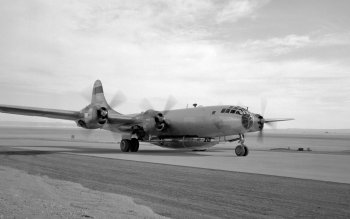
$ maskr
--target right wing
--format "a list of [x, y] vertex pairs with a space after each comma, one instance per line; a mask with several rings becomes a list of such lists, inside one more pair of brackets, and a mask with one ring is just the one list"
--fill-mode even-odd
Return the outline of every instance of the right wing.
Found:
[[29, 116], [35, 116], [51, 118], [57, 119], [70, 120], [77, 120], [83, 116], [79, 111], [60, 110], [56, 109], [52, 109], [33, 107], [14, 106], [8, 105], [0, 105], [0, 112], [12, 114], [24, 115]]

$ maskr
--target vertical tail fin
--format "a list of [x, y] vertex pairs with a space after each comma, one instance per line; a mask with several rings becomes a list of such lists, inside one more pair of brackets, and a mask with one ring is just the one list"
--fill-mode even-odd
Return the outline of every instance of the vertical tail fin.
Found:
[[100, 80], [96, 80], [93, 86], [93, 89], [91, 103], [94, 104], [99, 104], [103, 105], [107, 107], [109, 107], [109, 106], [104, 96], [104, 94], [102, 84]]

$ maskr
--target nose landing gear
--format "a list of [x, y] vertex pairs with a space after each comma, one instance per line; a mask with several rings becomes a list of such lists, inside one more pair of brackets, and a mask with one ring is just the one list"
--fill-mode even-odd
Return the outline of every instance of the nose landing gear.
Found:
[[236, 146], [235, 150], [235, 154], [238, 156], [247, 156], [249, 152], [249, 150], [247, 146], [245, 145], [244, 144], [244, 140], [245, 142], [244, 136], [243, 134], [239, 134], [239, 141], [240, 145]]

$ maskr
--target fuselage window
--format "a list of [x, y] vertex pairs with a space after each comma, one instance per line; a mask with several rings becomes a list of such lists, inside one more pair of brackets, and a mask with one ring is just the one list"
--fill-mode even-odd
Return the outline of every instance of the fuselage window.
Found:
[[241, 115], [242, 115], [242, 113], [239, 109], [238, 111], [237, 109], [236, 114]]
[[236, 111], [237, 110], [232, 110], [229, 112], [234, 114]]
[[227, 110], [225, 109], [223, 109], [222, 108], [221, 113], [223, 113]]
[[217, 111], [212, 111], [212, 115], [214, 115], [216, 112]]
[[230, 111], [230, 109], [226, 109], [225, 113], [229, 113]]

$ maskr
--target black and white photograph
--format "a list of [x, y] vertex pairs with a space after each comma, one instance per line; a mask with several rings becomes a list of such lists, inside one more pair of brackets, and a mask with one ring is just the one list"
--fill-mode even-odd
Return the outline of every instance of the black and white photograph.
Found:
[[0, 219], [78, 218], [211, 218], [350, 218], [350, 1], [340, 0], [104, 0], [0, 0]]

